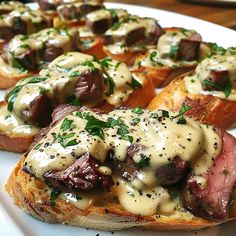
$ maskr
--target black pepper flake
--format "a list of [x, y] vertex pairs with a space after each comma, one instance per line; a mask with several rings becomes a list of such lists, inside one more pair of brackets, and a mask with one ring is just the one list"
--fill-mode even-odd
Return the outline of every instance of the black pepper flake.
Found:
[[190, 142], [192, 139], [190, 138], [186, 138], [188, 139], [186, 140]]
[[55, 155], [50, 155], [50, 159], [54, 159], [55, 157]]
[[45, 148], [49, 146], [51, 144], [48, 142], [47, 141], [44, 145]]
[[145, 195], [149, 198], [151, 198], [152, 195], [151, 194], [147, 194]]

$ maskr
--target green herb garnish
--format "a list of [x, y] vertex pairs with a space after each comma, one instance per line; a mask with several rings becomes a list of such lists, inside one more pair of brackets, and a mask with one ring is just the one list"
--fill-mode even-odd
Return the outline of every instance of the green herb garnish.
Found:
[[61, 190], [54, 188], [53, 188], [50, 195], [50, 205], [53, 206], [55, 205], [55, 201], [61, 193]]
[[177, 52], [179, 48], [179, 46], [177, 45], [171, 45], [169, 53], [169, 57], [173, 59], [176, 57]]
[[142, 108], [138, 106], [138, 107], [135, 108], [131, 111], [134, 113], [140, 115], [144, 113], [143, 109]]
[[141, 159], [140, 160], [137, 164], [139, 168], [145, 168], [149, 166], [150, 164], [150, 158], [143, 154], [140, 154]]
[[173, 119], [178, 118], [177, 123], [178, 124], [186, 124], [186, 120], [183, 115], [188, 111], [192, 109], [192, 107], [188, 105], [184, 104], [179, 111], [178, 115], [177, 115], [171, 118]]
[[142, 84], [138, 81], [132, 76], [132, 78], [131, 83], [127, 83], [128, 85], [134, 89], [141, 88], [142, 88]]

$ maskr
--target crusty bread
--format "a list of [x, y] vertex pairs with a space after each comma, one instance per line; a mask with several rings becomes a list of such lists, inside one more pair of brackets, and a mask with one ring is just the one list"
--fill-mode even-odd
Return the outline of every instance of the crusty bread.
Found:
[[168, 86], [164, 88], [162, 92], [156, 95], [156, 96], [150, 103], [148, 109], [165, 109], [173, 111], [179, 111], [183, 104], [187, 104], [193, 108], [189, 111], [184, 114], [192, 117], [194, 119], [202, 122], [203, 123], [212, 124], [220, 128], [227, 129], [235, 126], [236, 122], [236, 102], [222, 99], [214, 96], [201, 94], [195, 95], [188, 93], [183, 80], [183, 77], [188, 74], [183, 74], [185, 75], [180, 76], [171, 82]]
[[[4, 132], [0, 130], [0, 149], [9, 150], [7, 151], [22, 153], [28, 150], [30, 146], [31, 143], [33, 142], [35, 135], [29, 136], [19, 136], [12, 134]], [[8, 104], [5, 102], [0, 102], [0, 107], [5, 106]]]
[[103, 50], [107, 56], [113, 58], [111, 59], [117, 60], [123, 62], [128, 65], [130, 66], [133, 65], [134, 62], [136, 57], [140, 52], [137, 52], [129, 50], [123, 53], [116, 53], [118, 54], [111, 53], [109, 50], [108, 51], [104, 45]]
[[[81, 38], [80, 39], [81, 43], [80, 48], [82, 53], [88, 54], [91, 55], [95, 55], [98, 59], [102, 59], [106, 57], [107, 56], [103, 50], [103, 39], [99, 37], [83, 37]], [[87, 42], [85, 41], [90, 41], [90, 43], [86, 44], [83, 42]]]
[[85, 20], [76, 21], [70, 20], [71, 21], [62, 20], [56, 15], [54, 15], [53, 18], [53, 26], [56, 27], [74, 27], [81, 26], [85, 24]]
[[[184, 66], [179, 68], [175, 68], [167, 66], [163, 66], [149, 67], [145, 66], [135, 67], [131, 69], [132, 73], [136, 74], [138, 76], [141, 74], [145, 74], [145, 75], [148, 79], [152, 80], [155, 87], [156, 88], [158, 88], [163, 87], [167, 85], [175, 78], [183, 74], [192, 70], [196, 67], [197, 64], [193, 65]], [[147, 56], [147, 53], [143, 54], [141, 54], [137, 56], [135, 60], [135, 64], [136, 64], [140, 61]]]
[[[219, 224], [201, 218], [195, 217], [190, 213], [186, 211], [176, 211], [169, 215], [142, 216], [133, 214], [125, 210], [117, 201], [101, 202], [97, 202], [92, 206], [85, 210], [80, 210], [73, 205], [59, 198], [55, 202], [54, 206], [50, 206], [50, 188], [43, 182], [36, 179], [23, 171], [22, 168], [25, 157], [23, 155], [11, 174], [5, 186], [6, 191], [12, 196], [16, 204], [37, 219], [51, 223], [60, 223], [73, 225], [81, 227], [92, 228], [107, 231], [120, 230], [135, 227], [143, 227], [152, 230], [194, 230]], [[230, 220], [234, 219], [236, 216], [236, 205], [234, 205], [233, 213]]]

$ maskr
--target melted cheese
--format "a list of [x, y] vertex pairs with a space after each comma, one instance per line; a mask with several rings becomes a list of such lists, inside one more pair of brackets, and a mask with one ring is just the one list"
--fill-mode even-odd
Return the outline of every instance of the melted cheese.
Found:
[[[212, 95], [220, 98], [229, 100], [234, 101], [236, 101], [236, 55], [234, 51], [230, 49], [223, 54], [217, 54], [210, 57], [206, 58], [200, 63], [198, 65], [195, 70], [195, 72], [193, 75], [187, 76], [184, 79], [185, 85], [189, 93], [195, 94], [199, 94]], [[225, 94], [221, 91], [209, 91], [203, 90], [202, 83], [202, 81], [207, 80], [209, 80], [211, 71], [212, 69], [215, 70], [227, 70], [229, 73], [229, 79], [231, 83], [232, 89], [230, 94], [226, 99]]]
[[152, 215], [156, 214], [158, 210], [158, 212], [163, 212], [165, 213], [174, 211], [176, 204], [173, 199], [172, 201], [170, 197], [170, 196], [167, 190], [166, 190], [162, 187], [158, 186], [150, 190], [144, 190], [141, 192], [131, 187], [129, 183], [121, 179], [118, 179], [119, 185], [115, 187], [115, 190], [120, 203], [126, 210], [134, 214], [143, 215], [145, 216]]
[[108, 102], [109, 103], [115, 106], [119, 106], [128, 99], [129, 95], [133, 94], [133, 88], [128, 84], [131, 84], [132, 80], [132, 75], [128, 68], [126, 64], [118, 62], [119, 61], [111, 60], [113, 61], [109, 62], [109, 67], [106, 69], [108, 74], [110, 75], [113, 80], [115, 84], [114, 93], [108, 96], [105, 96], [105, 98]]
[[31, 125], [26, 124], [17, 116], [13, 113], [8, 111], [6, 106], [4, 106], [0, 108], [0, 131], [5, 133], [8, 134], [18, 136], [30, 136], [35, 135], [39, 132], [39, 128], [36, 127]]
[[[42, 180], [44, 179], [43, 174], [50, 170], [61, 170], [70, 166], [81, 155], [88, 152], [101, 163], [105, 163], [108, 152], [112, 149], [117, 160], [122, 161], [126, 158], [127, 149], [131, 144], [130, 139], [125, 139], [120, 136], [118, 131], [119, 125], [103, 128], [104, 135], [104, 139], [92, 134], [85, 130], [87, 122], [85, 117], [89, 115], [94, 117], [100, 121], [107, 122], [112, 119], [118, 121], [127, 127], [127, 135], [133, 136], [133, 142], [145, 147], [133, 156], [134, 163], [140, 163], [141, 157], [144, 156], [149, 158], [149, 167], [139, 169], [135, 178], [130, 182], [114, 176], [111, 169], [102, 165], [99, 167], [99, 171], [108, 175], [112, 175], [117, 185], [112, 188], [120, 203], [126, 210], [135, 214], [146, 215], [153, 215], [159, 212], [173, 212], [176, 206], [176, 201], [171, 198], [169, 192], [158, 184], [155, 173], [158, 168], [171, 162], [177, 156], [182, 160], [192, 163], [197, 174], [207, 172], [206, 166], [210, 166], [214, 163], [209, 159], [217, 157], [221, 150], [221, 140], [210, 126], [200, 125], [196, 122], [188, 118], [186, 119], [187, 123], [183, 125], [177, 124], [175, 118], [168, 118], [163, 117], [162, 111], [145, 111], [141, 114], [137, 114], [130, 110], [116, 110], [107, 114], [97, 114], [89, 110], [84, 110], [78, 113], [74, 112], [66, 117], [50, 130], [48, 134], [30, 151], [25, 161], [25, 166], [31, 170], [36, 177]], [[70, 122], [71, 126], [69, 128], [62, 130], [64, 122]], [[67, 140], [61, 141], [57, 137], [66, 137], [70, 136]], [[86, 200], [85, 206], [90, 207], [89, 202], [93, 200]], [[74, 145], [65, 145], [72, 140]], [[139, 122], [134, 124], [134, 119], [138, 118]], [[198, 181], [205, 182], [204, 178]], [[202, 159], [196, 159], [203, 155]], [[169, 114], [173, 117], [176, 114]], [[96, 194], [93, 199], [96, 201]], [[157, 116], [162, 118], [157, 120]]]
[[128, 12], [126, 10], [120, 9], [101, 9], [96, 11], [95, 11], [88, 14], [86, 17], [89, 21], [90, 22], [95, 22], [104, 19], [111, 19], [112, 17], [112, 12], [110, 11], [113, 11], [116, 16], [117, 16], [119, 20], [123, 18], [128, 16]]

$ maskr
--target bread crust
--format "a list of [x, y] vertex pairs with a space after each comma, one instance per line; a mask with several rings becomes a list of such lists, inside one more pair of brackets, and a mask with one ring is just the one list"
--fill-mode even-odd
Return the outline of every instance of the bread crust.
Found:
[[[49, 197], [50, 189], [44, 182], [36, 179], [23, 171], [22, 170], [23, 163], [25, 159], [25, 156], [22, 157], [12, 172], [5, 186], [6, 191], [11, 195], [17, 205], [32, 216], [40, 220], [51, 223], [59, 223], [68, 224], [81, 227], [90, 228], [107, 231], [121, 230], [133, 227], [142, 227], [151, 230], [195, 230], [219, 224], [219, 223], [214, 222], [193, 216], [191, 213], [187, 212], [176, 211], [169, 215], [142, 216], [133, 214], [127, 211], [117, 202], [104, 203], [91, 206], [85, 210], [81, 210], [69, 203], [59, 198], [55, 200], [55, 205], [51, 207]], [[236, 217], [236, 207], [234, 206], [234, 212], [230, 221]]]
[[[157, 88], [163, 87], [167, 85], [175, 78], [187, 72], [191, 71], [196, 67], [197, 63], [193, 64], [195, 65], [189, 65], [183, 66], [179, 68], [174, 68], [167, 66], [159, 66], [151, 67], [145, 66], [135, 67], [131, 69], [132, 73], [136, 74], [138, 77], [140, 74], [144, 74], [148, 79], [152, 80], [153, 83], [156, 89]], [[141, 54], [136, 57], [134, 65], [138, 64], [138, 62], [147, 57], [148, 53], [144, 53], [146, 54]]]
[[192, 109], [184, 114], [192, 117], [194, 119], [199, 121], [203, 123], [214, 125], [220, 128], [227, 129], [234, 127], [236, 124], [236, 102], [222, 99], [211, 95], [205, 95], [201, 94], [197, 95], [190, 94], [187, 90], [183, 79], [186, 75], [190, 74], [191, 72], [180, 76], [174, 80], [158, 94], [156, 96], [150, 103], [148, 107], [150, 110], [157, 109], [166, 109], [172, 111], [179, 111], [183, 104], [186, 104], [192, 107]]
[[104, 52], [107, 56], [112, 58], [112, 59], [120, 61], [130, 66], [132, 66], [134, 63], [135, 59], [138, 54], [140, 54], [140, 52], [137, 52], [129, 50], [124, 53], [116, 53], [118, 54], [111, 53], [109, 50], [108, 51], [104, 45], [103, 50]]
[[[4, 132], [0, 130], [0, 149], [2, 149], [13, 152], [22, 153], [28, 150], [30, 146], [31, 143], [33, 142], [35, 135], [29, 136], [20, 136], [9, 133]], [[7, 104], [7, 103], [3, 101], [1, 102], [0, 103], [0, 107], [8, 105]]]
[[35, 73], [26, 73], [16, 76], [10, 76], [6, 74], [0, 70], [0, 89], [7, 89], [12, 87], [20, 80], [24, 78], [34, 74]]

